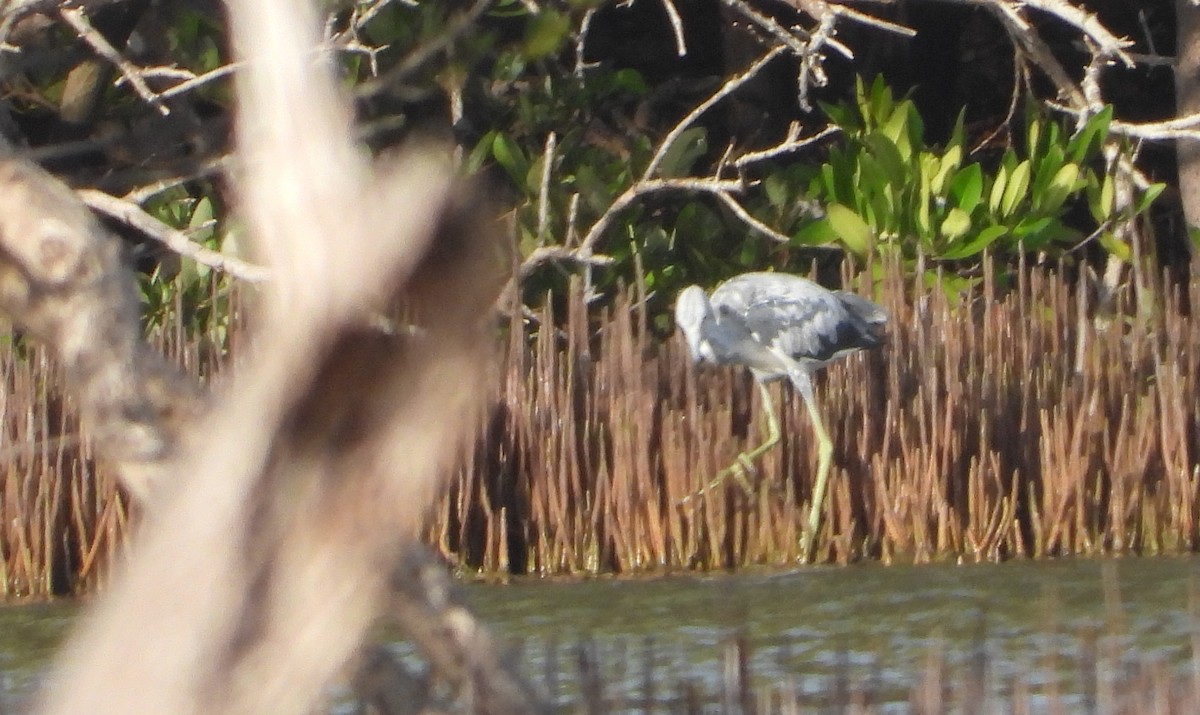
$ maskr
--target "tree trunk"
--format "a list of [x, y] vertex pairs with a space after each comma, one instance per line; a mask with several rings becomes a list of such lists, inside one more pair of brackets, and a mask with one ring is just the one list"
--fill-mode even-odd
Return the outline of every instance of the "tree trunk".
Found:
[[[1177, 45], [1175, 65], [1176, 103], [1177, 117], [1200, 112], [1200, 9], [1193, 0], [1176, 0], [1177, 30]], [[1177, 143], [1177, 153], [1180, 194], [1185, 217], [1189, 227], [1200, 226], [1200, 142], [1180, 139]]]

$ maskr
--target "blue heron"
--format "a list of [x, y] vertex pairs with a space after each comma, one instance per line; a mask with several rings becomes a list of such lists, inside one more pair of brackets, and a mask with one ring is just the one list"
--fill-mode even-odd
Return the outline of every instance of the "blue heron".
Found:
[[768, 438], [762, 445], [740, 454], [736, 462], [718, 474], [710, 484], [688, 498], [710, 490], [733, 473], [748, 490], [745, 474], [753, 469], [753, 461], [778, 443], [781, 431], [766, 384], [787, 377], [803, 397], [818, 443], [819, 462], [807, 527], [800, 547], [806, 560], [819, 527], [833, 447], [814, 399], [812, 374], [834, 360], [849, 353], [882, 345], [888, 315], [880, 305], [852, 293], [829, 290], [809, 280], [794, 275], [758, 272], [739, 275], [719, 285], [709, 296], [698, 285], [689, 286], [678, 295], [674, 319], [686, 338], [694, 362], [743, 365], [750, 368], [759, 389], [768, 420]]

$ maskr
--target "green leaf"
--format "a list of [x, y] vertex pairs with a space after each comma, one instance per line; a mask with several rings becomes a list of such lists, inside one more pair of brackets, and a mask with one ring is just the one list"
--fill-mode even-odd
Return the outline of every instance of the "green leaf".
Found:
[[1103, 109], [1088, 120], [1075, 136], [1069, 140], [1068, 145], [1071, 160], [1076, 163], [1082, 163], [1092, 156], [1107, 139], [1109, 129], [1113, 116], [1113, 105], [1106, 105]]
[[823, 218], [807, 224], [794, 233], [791, 240], [791, 245], [804, 246], [821, 246], [830, 244], [837, 240], [838, 235], [828, 218]]
[[998, 170], [993, 183], [989, 198], [988, 204], [990, 211], [994, 214], [999, 214], [999, 210], [1004, 194], [1006, 186], [1008, 170], [1002, 165]]
[[905, 160], [911, 158], [911, 146], [906, 129], [910, 116], [908, 109], [909, 102], [902, 102], [882, 126], [880, 132], [891, 141], [901, 157]]
[[690, 176], [692, 168], [698, 159], [706, 153], [708, 149], [707, 139], [708, 133], [704, 127], [690, 127], [682, 132], [668, 148], [660, 165], [659, 174], [665, 177], [679, 177]]
[[1008, 229], [1003, 226], [994, 225], [983, 229], [973, 238], [957, 245], [942, 253], [939, 257], [946, 260], [961, 260], [978, 254], [1007, 233]]
[[911, 180], [909, 165], [894, 141], [887, 133], [876, 131], [865, 137], [864, 141], [871, 151], [870, 156], [874, 158], [885, 173], [885, 179], [902, 185]]
[[872, 230], [859, 214], [844, 205], [835, 203], [828, 206], [827, 211], [827, 219], [835, 233], [851, 251], [859, 255], [866, 255], [869, 249], [872, 236]]
[[1027, 217], [1019, 222], [1012, 230], [1013, 237], [1019, 240], [1035, 236], [1050, 227], [1057, 219], [1047, 216], [1046, 217], [1036, 218]]
[[529, 162], [522, 151], [520, 146], [512, 139], [503, 133], [497, 133], [492, 143], [492, 153], [494, 157], [513, 179], [523, 185], [529, 166]]
[[1089, 195], [1089, 208], [1096, 221], [1102, 223], [1109, 220], [1112, 216], [1114, 208], [1115, 188], [1113, 177], [1109, 175], [1105, 175], [1097, 191]]
[[971, 228], [971, 219], [969, 214], [958, 208], [952, 208], [943, 221], [941, 227], [941, 232], [944, 237], [952, 241], [964, 235]]
[[465, 161], [464, 168], [467, 174], [470, 175], [477, 173], [484, 163], [492, 154], [492, 149], [495, 138], [494, 130], [485, 134], [472, 150]]
[[983, 182], [982, 170], [979, 164], [972, 164], [956, 172], [950, 184], [950, 195], [961, 209], [969, 214], [972, 214], [982, 198]]
[[1042, 137], [1042, 125], [1036, 114], [1032, 114], [1028, 120], [1027, 133], [1027, 150], [1032, 157], [1040, 154], [1040, 147], [1039, 143]]
[[769, 203], [774, 208], [779, 209], [789, 204], [792, 192], [786, 180], [779, 173], [774, 173], [767, 176], [763, 182], [763, 187]]
[[1038, 200], [1047, 189], [1064, 165], [1065, 155], [1061, 146], [1053, 145], [1040, 158], [1032, 161], [1034, 178], [1031, 191], [1035, 206], [1039, 205]]
[[614, 88], [630, 92], [640, 96], [649, 93], [649, 87], [641, 73], [635, 69], [629, 68], [624, 68], [613, 73], [612, 78]]
[[1053, 217], [1044, 217], [1037, 219], [1029, 217], [1020, 222], [1013, 230], [1013, 235], [1018, 241], [1023, 249], [1029, 251], [1039, 251], [1052, 242], [1058, 241], [1077, 234], [1064, 226], [1061, 221]]
[[1077, 190], [1076, 186], [1079, 176], [1079, 168], [1077, 164], [1070, 163], [1058, 169], [1049, 183], [1040, 195], [1034, 194], [1033, 199], [1034, 205], [1037, 210], [1046, 213], [1057, 213], [1067, 198]]
[[931, 185], [931, 189], [935, 194], [942, 195], [945, 189], [947, 177], [960, 166], [962, 158], [962, 150], [961, 146], [951, 146], [940, 159], [940, 168], [934, 176]]
[[852, 112], [844, 107], [823, 102], [818, 102], [818, 105], [831, 122], [839, 127], [844, 131], [848, 133], [854, 133], [860, 128], [853, 118]]
[[1105, 232], [1100, 235], [1099, 240], [1100, 245], [1111, 255], [1123, 261], [1128, 262], [1132, 259], [1132, 252], [1130, 246], [1110, 232]]
[[[916, 197], [916, 211], [913, 217], [913, 226], [920, 237], [927, 240], [932, 237], [931, 206], [932, 201], [931, 176], [937, 159], [928, 153], [922, 153], [920, 163], [920, 180]], [[911, 193], [906, 193], [906, 196], [911, 197]]]
[[874, 79], [871, 90], [871, 116], [878, 122], [887, 121], [893, 110], [893, 96], [890, 87], [886, 84], [882, 75], [878, 74]]
[[1018, 163], [1011, 175], [1005, 188], [1001, 205], [1001, 215], [1007, 216], [1013, 213], [1020, 201], [1024, 199], [1028, 191], [1031, 172], [1031, 162], [1027, 159]]
[[864, 120], [864, 126], [868, 128], [871, 126], [872, 116], [871, 105], [867, 98], [865, 84], [861, 76], [856, 76], [855, 81], [855, 104], [859, 112], [859, 116]]
[[539, 59], [557, 53], [568, 37], [571, 23], [569, 15], [550, 8], [543, 8], [541, 12], [531, 18], [526, 34], [523, 50], [525, 57], [529, 59]]
[[1135, 214], [1141, 214], [1148, 210], [1151, 205], [1166, 188], [1166, 183], [1156, 183], [1149, 186], [1144, 192], [1138, 202], [1135, 212]]
[[211, 199], [206, 196], [199, 199], [194, 205], [188, 225], [189, 229], [196, 229], [213, 220], [215, 216], [214, 210]]

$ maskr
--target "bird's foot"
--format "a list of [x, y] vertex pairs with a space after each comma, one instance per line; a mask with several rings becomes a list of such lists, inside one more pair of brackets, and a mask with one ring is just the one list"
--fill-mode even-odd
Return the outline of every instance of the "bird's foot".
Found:
[[728, 469], [738, 482], [747, 496], [754, 496], [758, 489], [751, 483], [751, 479], [758, 482], [758, 471], [750, 457], [744, 453], [738, 455], [738, 461], [729, 467]]
[[758, 472], [751, 459], [745, 454], [740, 454], [737, 461], [719, 472], [707, 485], [679, 500], [678, 504], [682, 506], [695, 499], [713, 490], [730, 477], [734, 478], [747, 496], [752, 497], [757, 493], [757, 488], [751, 480], [757, 481]]

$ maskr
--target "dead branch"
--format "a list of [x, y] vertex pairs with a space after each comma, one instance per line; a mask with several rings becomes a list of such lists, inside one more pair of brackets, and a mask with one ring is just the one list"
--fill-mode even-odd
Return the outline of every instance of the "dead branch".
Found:
[[113, 65], [130, 84], [138, 95], [163, 116], [170, 114], [170, 110], [163, 101], [146, 83], [139, 69], [129, 61], [105, 39], [103, 35], [92, 26], [83, 9], [79, 7], [69, 7], [64, 5], [59, 8], [58, 12], [60, 16], [99, 56]]
[[682, 20], [677, 8], [675, 6], [673, 0], [660, 0], [668, 17], [671, 24], [676, 45], [676, 49], [678, 56], [682, 57], [687, 54], [687, 49]]
[[[488, 341], [479, 333], [498, 284], [493, 227], [479, 218], [478, 207], [455, 188], [446, 162], [430, 151], [410, 152], [395, 162], [373, 167], [352, 143], [351, 116], [327, 67], [313, 65], [318, 23], [312, 8], [284, 0], [242, 0], [229, 3], [234, 42], [246, 70], [237, 74], [241, 214], [276, 279], [264, 285], [249, 354], [240, 358], [207, 411], [165, 440], [177, 448], [157, 457], [176, 479], [157, 491], [150, 520], [132, 545], [134, 556], [75, 632], [47, 682], [40, 713], [303, 713], [318, 709], [327, 686], [351, 661], [384, 603], [396, 558], [412, 541], [452, 449], [472, 417]], [[0, 299], [20, 320], [86, 373], [88, 322], [101, 320], [119, 340], [92, 368], [103, 374], [130, 354], [138, 356], [136, 301], [114, 239], [99, 240], [93, 217], [64, 186], [41, 194], [38, 170], [15, 162], [3, 164], [8, 191], [0, 192], [3, 251], [0, 256]], [[385, 335], [371, 326], [374, 308], [403, 298], [424, 326], [418, 337]], [[444, 634], [410, 621], [430, 614], [417, 603], [396, 613], [419, 647], [434, 655], [462, 645], [433, 642]], [[146, 390], [146, 373], [107, 383], [118, 396]], [[418, 584], [396, 595], [403, 603], [435, 598]], [[500, 694], [505, 686], [478, 670], [470, 680]]]
[[124, 265], [121, 241], [104, 230], [70, 189], [35, 165], [14, 157], [0, 161], [0, 308], [22, 328], [53, 347], [80, 402], [84, 418], [103, 456], [116, 465], [124, 486], [136, 497], [144, 498], [176, 457], [182, 431], [199, 410], [198, 391], [140, 339], [139, 300], [131, 271]]
[[267, 269], [194, 243], [183, 232], [171, 227], [144, 211], [136, 204], [100, 191], [84, 189], [77, 192], [80, 198], [91, 208], [131, 227], [176, 253], [213, 269], [223, 271], [234, 277], [252, 282], [260, 282], [270, 277]]

